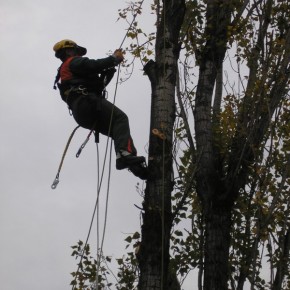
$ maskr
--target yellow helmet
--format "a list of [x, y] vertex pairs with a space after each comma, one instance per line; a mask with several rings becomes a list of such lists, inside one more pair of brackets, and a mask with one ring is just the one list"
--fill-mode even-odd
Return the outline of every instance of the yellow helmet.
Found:
[[75, 48], [80, 56], [82, 56], [86, 54], [87, 50], [86, 48], [79, 46], [73, 41], [68, 39], [65, 39], [58, 42], [53, 46], [53, 50], [55, 51], [55, 56], [59, 58], [61, 54], [61, 51], [66, 48]]

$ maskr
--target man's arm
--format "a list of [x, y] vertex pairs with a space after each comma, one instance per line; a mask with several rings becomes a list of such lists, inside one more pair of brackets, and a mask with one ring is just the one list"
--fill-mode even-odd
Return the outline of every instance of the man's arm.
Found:
[[72, 72], [77, 74], [80, 75], [85, 74], [85, 75], [89, 74], [100, 73], [104, 70], [106, 69], [113, 68], [116, 64], [116, 60], [114, 56], [109, 56], [109, 57], [101, 59], [93, 60], [95, 59], [90, 59], [86, 57], [74, 57], [70, 63], [70, 68]]

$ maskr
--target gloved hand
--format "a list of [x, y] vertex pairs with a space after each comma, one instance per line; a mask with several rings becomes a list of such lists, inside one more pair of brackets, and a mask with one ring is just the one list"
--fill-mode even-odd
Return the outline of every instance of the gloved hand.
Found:
[[122, 49], [118, 49], [114, 52], [113, 56], [116, 60], [116, 63], [119, 64], [124, 60], [124, 51], [123, 53]]

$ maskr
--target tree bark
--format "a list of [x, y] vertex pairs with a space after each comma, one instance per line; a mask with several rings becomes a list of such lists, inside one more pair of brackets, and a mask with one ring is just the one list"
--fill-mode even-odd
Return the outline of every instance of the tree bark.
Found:
[[[242, 107], [240, 110], [236, 133], [231, 145], [228, 164], [226, 164], [227, 172], [222, 171], [223, 166], [220, 162], [218, 152], [214, 150], [214, 134], [212, 118], [212, 101], [214, 85], [226, 51], [227, 28], [230, 22], [232, 7], [230, 1], [212, 0], [207, 2], [207, 21], [205, 37], [207, 41], [201, 53], [199, 77], [196, 95], [195, 119], [196, 137], [197, 160], [200, 160], [196, 176], [197, 186], [197, 192], [202, 201], [205, 219], [206, 238], [205, 242], [204, 283], [204, 290], [222, 290], [227, 289], [228, 273], [228, 262], [230, 241], [231, 219], [231, 210], [234, 202], [238, 196], [240, 189], [246, 185], [249, 173], [249, 166], [255, 162], [259, 156], [258, 150], [263, 143], [272, 117], [277, 107], [285, 95], [289, 77], [288, 72], [290, 55], [288, 46], [290, 42], [289, 28], [285, 34], [285, 52], [281, 58], [280, 69], [275, 76], [275, 81], [268, 84], [269, 89], [266, 95], [255, 91], [254, 85], [258, 76], [257, 72], [262, 53], [260, 48], [266, 39], [268, 25], [270, 21], [268, 16], [274, 1], [266, 1], [265, 18], [259, 30], [258, 43], [253, 49], [249, 63], [250, 73], [249, 80]], [[253, 106], [258, 99], [259, 106]], [[255, 112], [253, 115], [253, 107], [255, 107]]]
[[151, 83], [152, 94], [151, 115], [149, 150], [149, 161], [148, 166], [150, 174], [145, 191], [145, 197], [143, 206], [144, 210], [142, 230], [142, 238], [138, 257], [140, 272], [140, 277], [138, 287], [141, 290], [152, 290], [159, 289], [163, 290], [172, 289], [178, 289], [178, 287], [169, 282], [174, 280], [169, 274], [169, 260], [170, 232], [172, 225], [171, 200], [171, 194], [173, 187], [172, 160], [172, 147], [173, 129], [175, 117], [175, 93], [177, 62], [179, 55], [180, 47], [178, 42], [179, 34], [185, 11], [185, 0], [163, 0], [163, 8], [162, 17], [157, 27], [156, 50], [156, 61], [149, 61], [144, 68], [144, 70], [148, 76]]
[[[209, 0], [207, 3], [206, 19], [207, 18], [205, 33], [206, 44], [201, 52], [199, 77], [196, 95], [195, 112], [194, 116], [195, 120], [197, 159], [199, 162], [196, 177], [196, 186], [197, 192], [202, 201], [203, 210], [205, 219], [205, 230], [204, 290], [222, 290], [227, 289], [228, 271], [228, 263], [231, 221], [231, 204], [227, 203], [224, 185], [222, 179], [218, 156], [214, 152], [212, 109], [212, 105], [213, 91], [217, 76], [217, 72], [221, 69], [226, 50], [227, 38], [227, 30], [231, 20], [231, 13], [234, 5], [229, 1], [217, 0]], [[218, 112], [218, 107], [214, 109]]]
[[205, 258], [204, 283], [204, 289], [227, 289], [228, 273], [228, 253], [230, 245], [231, 214], [230, 208], [224, 208], [219, 206], [217, 207], [212, 207], [205, 210], [206, 223], [205, 234], [206, 243], [204, 260]]

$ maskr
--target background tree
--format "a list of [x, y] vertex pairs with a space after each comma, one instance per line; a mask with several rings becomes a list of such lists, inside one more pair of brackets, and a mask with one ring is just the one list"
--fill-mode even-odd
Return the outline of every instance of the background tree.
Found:
[[[288, 191], [288, 152], [282, 149], [288, 142], [287, 132], [284, 137], [279, 138], [281, 127], [280, 118], [289, 120], [288, 110], [289, 58], [289, 25], [284, 22], [288, 19], [289, 5], [288, 1], [208, 1], [198, 4], [194, 1], [188, 1], [187, 40], [186, 47], [189, 54], [194, 53], [199, 69], [196, 90], [189, 89], [192, 99], [196, 147], [191, 146], [190, 150], [195, 152], [196, 184], [196, 191], [201, 201], [204, 230], [204, 242], [201, 246], [200, 275], [204, 276], [203, 289], [227, 289], [230, 281], [232, 289], [243, 289], [246, 278], [251, 282], [252, 289], [265, 288], [265, 281], [259, 277], [262, 260], [259, 251], [265, 245], [272, 251], [273, 236], [284, 242], [274, 242], [275, 246], [283, 245], [278, 264], [284, 268], [288, 263], [289, 253], [287, 249], [288, 241], [287, 217], [288, 209], [288, 199], [283, 199], [282, 187]], [[283, 278], [287, 271], [283, 274], [272, 264], [272, 275], [276, 274], [275, 283], [271, 277], [267, 287], [275, 289], [281, 289]], [[221, 74], [229, 63], [232, 69], [234, 61], [236, 70], [231, 69], [231, 76], [221, 84]], [[282, 202], [285, 211], [280, 219], [275, 219], [275, 213], [278, 213], [278, 199]], [[280, 171], [277, 167], [277, 162], [282, 166]], [[272, 287], [280, 283], [280, 288]], [[266, 175], [261, 174], [262, 170]]]

